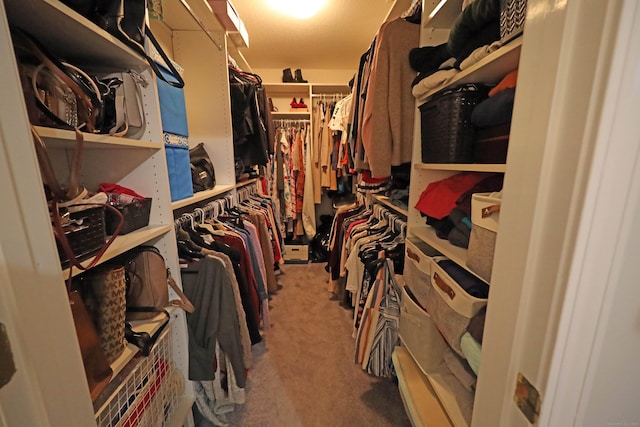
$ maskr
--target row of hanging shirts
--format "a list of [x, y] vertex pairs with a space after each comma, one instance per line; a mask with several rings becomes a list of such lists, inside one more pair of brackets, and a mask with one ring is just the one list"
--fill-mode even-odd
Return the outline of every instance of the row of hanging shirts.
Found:
[[215, 425], [223, 425], [224, 414], [243, 403], [247, 372], [252, 366], [251, 346], [262, 341], [261, 331], [270, 329], [268, 298], [278, 288], [274, 268], [281, 258], [282, 233], [277, 229], [272, 200], [257, 193], [255, 186], [236, 189], [236, 194], [220, 198], [175, 220], [175, 228], [181, 265], [181, 276], [184, 291], [196, 308], [193, 314], [186, 315], [189, 338], [189, 379], [194, 382], [196, 393], [196, 405], [201, 414]]

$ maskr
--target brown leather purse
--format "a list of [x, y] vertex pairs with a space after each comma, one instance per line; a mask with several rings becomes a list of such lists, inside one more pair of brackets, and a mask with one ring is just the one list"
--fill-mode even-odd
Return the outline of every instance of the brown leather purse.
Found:
[[101, 347], [101, 343], [88, 312], [78, 291], [68, 291], [70, 305], [84, 366], [87, 381], [90, 391], [92, 401], [95, 401], [108, 384], [113, 374], [113, 372]]

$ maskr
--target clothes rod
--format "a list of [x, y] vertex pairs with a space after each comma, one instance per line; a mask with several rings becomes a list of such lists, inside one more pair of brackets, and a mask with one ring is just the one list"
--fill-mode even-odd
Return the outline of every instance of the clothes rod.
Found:
[[224, 46], [218, 42], [200, 19], [187, 2], [187, 0], [179, 0], [184, 7], [190, 14], [196, 22], [218, 49], [218, 50], [222, 51], [224, 48]]

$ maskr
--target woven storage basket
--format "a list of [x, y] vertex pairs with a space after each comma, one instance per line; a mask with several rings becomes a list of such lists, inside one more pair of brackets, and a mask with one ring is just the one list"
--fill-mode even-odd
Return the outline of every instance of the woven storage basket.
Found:
[[[103, 206], [89, 208], [69, 213], [70, 217], [74, 222], [63, 228], [73, 253], [78, 261], [83, 261], [98, 253], [106, 241], [105, 222], [105, 210]], [[59, 257], [61, 262], [62, 268], [68, 268], [71, 263], [61, 244], [56, 240]]]
[[467, 84], [441, 91], [428, 98], [426, 102], [419, 107], [421, 114], [421, 151], [423, 163], [471, 163], [473, 159], [474, 127], [470, 120], [471, 114], [476, 105], [487, 97], [488, 90], [486, 86], [474, 84]]
[[526, 16], [527, 4], [527, 0], [501, 0], [500, 21], [500, 36], [503, 43], [515, 38], [523, 32]]

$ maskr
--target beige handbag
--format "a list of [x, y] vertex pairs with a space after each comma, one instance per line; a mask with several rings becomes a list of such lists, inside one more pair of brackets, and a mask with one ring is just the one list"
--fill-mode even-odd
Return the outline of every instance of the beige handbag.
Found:
[[125, 336], [126, 284], [124, 266], [102, 267], [91, 270], [84, 278], [87, 283], [83, 287], [86, 294], [85, 303], [95, 325], [99, 336], [102, 348], [109, 363], [113, 363], [124, 351], [126, 344]]
[[[190, 313], [194, 311], [194, 307], [172, 278], [163, 257], [157, 248], [150, 246], [140, 246], [129, 253], [125, 265], [127, 283], [126, 304], [126, 317], [127, 321], [148, 319], [152, 318], [164, 309], [170, 305], [179, 307]], [[177, 300], [169, 301], [168, 286], [172, 288], [180, 298]]]

